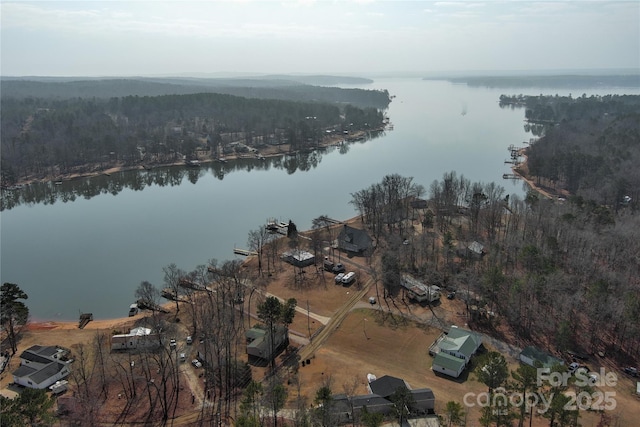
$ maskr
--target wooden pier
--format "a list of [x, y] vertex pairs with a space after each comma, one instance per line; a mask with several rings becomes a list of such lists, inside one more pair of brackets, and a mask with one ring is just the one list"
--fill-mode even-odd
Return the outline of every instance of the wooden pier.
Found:
[[239, 248], [234, 248], [233, 250], [234, 254], [238, 255], [247, 256], [258, 255], [257, 252]]
[[169, 311], [160, 306], [156, 304], [142, 299], [138, 299], [137, 302], [138, 307], [141, 309], [155, 311], [163, 313], [168, 313]]
[[93, 314], [91, 313], [81, 313], [79, 319], [79, 326], [78, 324], [79, 329], [83, 329], [89, 322], [93, 320]]
[[514, 174], [509, 174], [505, 173], [504, 175], [503, 173], [503, 179], [515, 179], [513, 180], [521, 179], [520, 175]]

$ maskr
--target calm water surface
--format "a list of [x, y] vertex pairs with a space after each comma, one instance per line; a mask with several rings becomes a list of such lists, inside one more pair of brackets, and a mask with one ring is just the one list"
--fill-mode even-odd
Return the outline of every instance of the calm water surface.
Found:
[[[396, 173], [408, 177], [428, 189], [432, 181], [453, 170], [473, 181], [496, 182], [504, 186], [507, 194], [524, 194], [521, 182], [502, 181], [502, 174], [510, 170], [504, 163], [510, 144], [520, 145], [531, 137], [523, 128], [524, 110], [501, 109], [498, 105], [499, 94], [525, 93], [533, 95], [543, 93], [540, 89], [516, 90], [471, 88], [442, 81], [425, 81], [418, 79], [377, 80], [370, 88], [388, 89], [395, 97], [387, 113], [395, 128], [375, 139], [298, 158], [284, 157], [263, 162], [247, 161], [237, 164], [213, 164], [198, 170], [179, 168], [162, 168], [147, 172], [124, 172], [107, 177], [43, 186], [53, 195], [47, 203], [23, 203], [1, 212], [1, 281], [17, 283], [29, 296], [27, 303], [35, 320], [77, 320], [78, 312], [93, 312], [95, 319], [125, 317], [140, 281], [147, 280], [162, 289], [162, 268], [173, 262], [187, 272], [215, 257], [219, 262], [234, 258], [233, 247], [246, 248], [248, 232], [263, 226], [268, 217], [294, 221], [299, 229], [309, 229], [313, 219], [323, 214], [340, 220], [357, 215], [350, 202], [351, 194], [381, 180], [387, 174]], [[54, 194], [75, 191], [76, 196], [65, 202]]]

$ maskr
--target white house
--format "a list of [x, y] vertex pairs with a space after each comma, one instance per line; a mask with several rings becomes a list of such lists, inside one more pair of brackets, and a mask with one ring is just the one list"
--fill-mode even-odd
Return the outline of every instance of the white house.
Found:
[[159, 336], [151, 333], [151, 329], [142, 327], [138, 327], [130, 330], [129, 334], [120, 334], [112, 336], [111, 343], [111, 350], [126, 350], [152, 348], [158, 346], [161, 344]]
[[23, 352], [20, 356], [20, 366], [12, 373], [14, 383], [27, 387], [37, 389], [45, 389], [51, 385], [64, 378], [70, 374], [70, 366], [73, 360], [67, 359], [68, 351], [56, 346], [46, 346], [34, 345]]

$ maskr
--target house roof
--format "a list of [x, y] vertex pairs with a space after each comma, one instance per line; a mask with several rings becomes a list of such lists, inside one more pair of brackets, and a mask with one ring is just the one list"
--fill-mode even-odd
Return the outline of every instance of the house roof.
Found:
[[369, 385], [369, 386], [373, 394], [376, 394], [382, 397], [388, 397], [395, 393], [399, 387], [403, 387], [407, 389], [411, 389], [410, 388], [407, 383], [402, 379], [392, 376], [386, 375], [373, 381]]
[[53, 362], [36, 372], [30, 375], [30, 377], [34, 383], [39, 384], [50, 378], [58, 373], [64, 369], [64, 364], [57, 362]]
[[423, 389], [419, 389], [411, 390], [411, 393], [414, 398], [415, 401], [418, 402], [428, 400], [435, 400], [435, 396], [432, 390], [428, 388], [421, 388]]
[[348, 251], [357, 252], [368, 249], [372, 246], [372, 239], [365, 230], [357, 229], [349, 226], [345, 224], [342, 229], [338, 237], [338, 241], [339, 247]]
[[359, 408], [365, 406], [368, 408], [383, 407], [389, 407], [393, 404], [389, 400], [379, 395], [375, 394], [370, 394], [366, 395], [361, 395], [352, 397], [352, 403], [354, 407]]
[[555, 365], [563, 365], [564, 363], [562, 360], [558, 359], [538, 348], [534, 346], [529, 346], [524, 348], [520, 354], [533, 360], [534, 362], [537, 361], [541, 363], [543, 367], [551, 367]]
[[477, 254], [482, 254], [483, 250], [484, 250], [484, 246], [478, 242], [477, 241], [473, 241], [468, 247], [469, 250]]
[[27, 365], [22, 365], [12, 372], [12, 375], [19, 378], [29, 378], [34, 384], [39, 384], [50, 378], [60, 372], [65, 367], [64, 363], [48, 361], [49, 363], [40, 369], [35, 368]]
[[12, 376], [13, 375], [17, 377], [26, 377], [31, 375], [32, 374], [38, 370], [28, 365], [20, 365], [16, 370], [12, 372]]
[[253, 327], [245, 332], [245, 335], [247, 339], [255, 340], [255, 339], [264, 337], [266, 333], [266, 329], [265, 329], [258, 327]]
[[435, 355], [432, 367], [436, 365], [455, 372], [461, 372], [465, 365], [465, 360], [451, 355], [443, 352], [440, 352]]
[[456, 352], [459, 352], [469, 358], [471, 357], [482, 343], [480, 336], [473, 332], [461, 328], [451, 327], [448, 333], [438, 345], [441, 350]]
[[[255, 327], [246, 332], [246, 337], [253, 340], [247, 344], [247, 348], [255, 348], [270, 354], [271, 344], [271, 334], [265, 329]], [[281, 345], [287, 337], [287, 328], [282, 325], [275, 325], [276, 334], [274, 343], [276, 347]], [[251, 339], [250, 335], [256, 337]]]
[[129, 335], [143, 336], [150, 335], [151, 333], [151, 328], [137, 327], [130, 330], [130, 334]]
[[58, 348], [54, 346], [46, 346], [34, 345], [21, 353], [20, 358], [28, 361], [33, 362], [44, 364], [52, 362], [52, 357], [59, 352]]

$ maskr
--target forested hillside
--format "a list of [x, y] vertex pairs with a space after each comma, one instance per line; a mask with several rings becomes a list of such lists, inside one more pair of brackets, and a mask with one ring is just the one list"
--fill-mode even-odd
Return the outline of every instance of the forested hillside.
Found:
[[[577, 196], [563, 202], [543, 197], [532, 190], [525, 199], [508, 195], [503, 187], [495, 183], [474, 182], [452, 171], [432, 183], [428, 191], [410, 178], [395, 175], [385, 176], [381, 182], [352, 194], [352, 203], [376, 241], [381, 265], [373, 277], [384, 286], [384, 304], [398, 308], [405, 305], [406, 298], [400, 285], [400, 275], [408, 272], [426, 283], [440, 286], [464, 301], [469, 325], [520, 347], [533, 344], [562, 357], [569, 351], [591, 354], [602, 353], [621, 365], [636, 362], [640, 356], [640, 272], [637, 257], [640, 252], [640, 219], [630, 207], [618, 211]], [[414, 201], [428, 193], [429, 199], [423, 206]], [[472, 242], [480, 243], [481, 252], [470, 249]]]
[[[11, 97], [3, 92], [1, 125], [2, 139], [2, 184], [7, 185], [32, 177], [42, 178], [59, 174], [109, 167], [116, 165], [159, 164], [197, 158], [200, 152], [213, 159], [239, 149], [249, 150], [268, 145], [288, 144], [292, 151], [315, 147], [326, 135], [380, 128], [383, 123], [383, 113], [376, 107], [359, 108], [332, 97], [336, 88], [316, 88], [312, 90], [335, 102], [300, 101], [269, 99], [251, 96], [255, 88], [243, 88], [247, 93], [247, 97], [216, 93], [198, 93], [185, 95], [131, 96], [104, 98], [59, 98]], [[384, 108], [389, 104], [387, 92], [353, 90], [353, 99], [359, 96], [385, 99]], [[104, 90], [114, 90], [114, 86], [105, 84]], [[278, 91], [267, 87], [267, 91]]]
[[131, 96], [151, 96], [208, 93], [217, 93], [252, 98], [348, 104], [364, 108], [372, 107], [383, 109], [387, 107], [389, 102], [389, 94], [385, 91], [314, 86], [345, 83], [350, 84], [362, 84], [371, 82], [365, 79], [342, 78], [327, 76], [271, 76], [262, 78], [217, 78], [213, 79], [197, 78], [122, 78], [115, 79], [63, 78], [2, 78], [0, 85], [2, 98], [52, 98], [61, 99], [84, 98], [105, 98]]
[[622, 95], [572, 97], [523, 96], [501, 97], [501, 105], [520, 105], [526, 108], [525, 115], [531, 126], [539, 126], [544, 136], [527, 148], [527, 165], [529, 174], [557, 189], [566, 189], [569, 193], [618, 209], [623, 203], [635, 206], [640, 196], [640, 113], [640, 96]]

